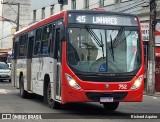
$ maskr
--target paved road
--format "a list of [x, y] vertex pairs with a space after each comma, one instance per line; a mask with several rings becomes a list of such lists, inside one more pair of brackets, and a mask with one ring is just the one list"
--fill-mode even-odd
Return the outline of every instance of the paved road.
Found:
[[[105, 121], [106, 119], [110, 119], [113, 121], [120, 121], [117, 119], [112, 120], [113, 118], [130, 117], [130, 113], [146, 113], [145, 115], [148, 113], [159, 113], [159, 117], [160, 115], [160, 97], [147, 96], [145, 95], [142, 103], [120, 103], [119, 107], [116, 111], [112, 113], [106, 112], [103, 108], [103, 106], [97, 103], [76, 103], [68, 104], [62, 107], [61, 109], [57, 110], [53, 110], [43, 103], [43, 98], [39, 96], [34, 95], [33, 98], [27, 99], [22, 99], [19, 94], [19, 89], [16, 89], [11, 83], [7, 82], [0, 82], [0, 113], [49, 113], [48, 116], [56, 118], [59, 118], [55, 120], [58, 121], [64, 121], [59, 119], [63, 119], [70, 118], [65, 122], [71, 122], [70, 119], [76, 119], [76, 121], [79, 121], [85, 119], [85, 121], [96, 121], [94, 122]], [[124, 121], [127, 121], [131, 119], [128, 119]], [[134, 119], [135, 122], [138, 119]], [[52, 120], [48, 120], [46, 121], [50, 121]]]

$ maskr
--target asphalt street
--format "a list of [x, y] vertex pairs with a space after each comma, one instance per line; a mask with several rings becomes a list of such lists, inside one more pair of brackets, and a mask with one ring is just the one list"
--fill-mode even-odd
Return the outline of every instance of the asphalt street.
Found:
[[[89, 121], [96, 121], [94, 122], [105, 121], [107, 118], [111, 121], [121, 121], [125, 119], [124, 121], [131, 121], [129, 120], [136, 121], [142, 121], [142, 119], [131, 119], [131, 116], [133, 113], [134, 117], [138, 116], [147, 115], [151, 115], [151, 114], [160, 116], [160, 97], [158, 96], [150, 96], [144, 95], [144, 97], [143, 102], [139, 103], [140, 102], [124, 103], [120, 103], [119, 108], [114, 112], [109, 112], [104, 110], [102, 105], [98, 103], [72, 103], [64, 105], [64, 106], [57, 110], [58, 109], [52, 109], [43, 103], [43, 97], [36, 95], [32, 95], [32, 97], [28, 99], [24, 99], [20, 97], [19, 93], [19, 89], [15, 88], [11, 83], [3, 81], [4, 82], [0, 82], [0, 112], [1, 114], [6, 113], [24, 113], [22, 114], [34, 113], [45, 115], [52, 119], [48, 119], [45, 121], [52, 121], [53, 119], [56, 121], [60, 121], [71, 122], [72, 120], [81, 121], [85, 120], [85, 122]], [[143, 119], [143, 121], [147, 121], [150, 119]], [[154, 121], [159, 121], [156, 119], [151, 119]], [[38, 121], [36, 120], [31, 120], [34, 121]], [[37, 120], [40, 121], [42, 120]]]

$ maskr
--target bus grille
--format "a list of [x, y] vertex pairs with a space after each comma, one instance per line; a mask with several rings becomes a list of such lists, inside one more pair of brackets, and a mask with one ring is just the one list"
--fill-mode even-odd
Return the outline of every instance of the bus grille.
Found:
[[110, 92], [108, 93], [104, 92], [106, 93], [98, 92], [87, 92], [86, 95], [88, 98], [88, 99], [96, 101], [100, 101], [100, 97], [113, 97], [115, 101], [116, 100], [122, 100], [126, 97], [128, 93], [126, 92]]

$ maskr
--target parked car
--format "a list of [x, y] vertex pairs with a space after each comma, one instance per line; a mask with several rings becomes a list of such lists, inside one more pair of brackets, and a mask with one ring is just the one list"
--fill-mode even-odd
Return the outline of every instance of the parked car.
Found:
[[7, 66], [9, 65], [4, 62], [0, 62], [0, 79], [1, 81], [5, 80], [9, 80], [10, 83], [11, 81], [11, 71], [9, 67]]

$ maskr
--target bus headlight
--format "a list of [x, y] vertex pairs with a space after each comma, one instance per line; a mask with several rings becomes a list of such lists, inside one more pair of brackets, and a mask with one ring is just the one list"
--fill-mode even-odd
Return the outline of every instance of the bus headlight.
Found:
[[70, 75], [65, 73], [66, 80], [67, 80], [70, 86], [76, 89], [80, 90], [81, 88], [77, 83]]
[[131, 89], [134, 90], [140, 87], [141, 84], [143, 80], [143, 75], [139, 76], [137, 80], [136, 79], [133, 85], [132, 85]]

